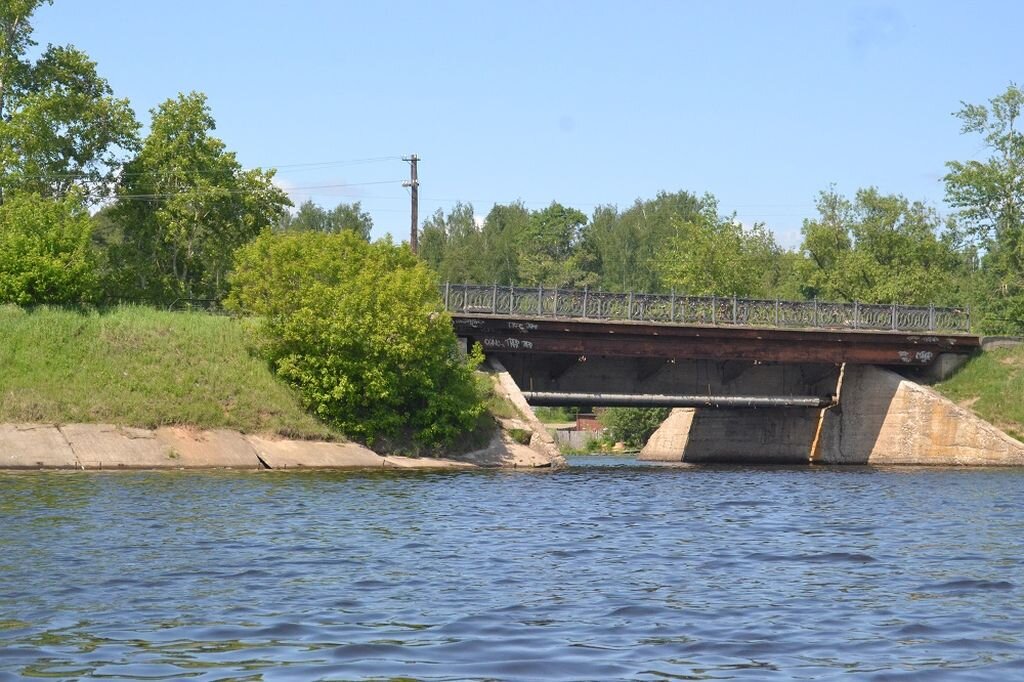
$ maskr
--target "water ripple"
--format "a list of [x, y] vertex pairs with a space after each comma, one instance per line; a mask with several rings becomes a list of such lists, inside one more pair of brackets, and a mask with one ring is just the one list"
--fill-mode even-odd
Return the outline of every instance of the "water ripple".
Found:
[[509, 472], [304, 472], [291, 474], [146, 472], [0, 474], [0, 682], [32, 676], [65, 679], [228, 680], [388, 679], [453, 680], [708, 679], [979, 680], [1024, 678], [1024, 611], [1018, 575], [1024, 562], [1024, 510], [1018, 502], [1024, 472], [1007, 470], [631, 466], [620, 460], [588, 460], [596, 465], [532, 476]]

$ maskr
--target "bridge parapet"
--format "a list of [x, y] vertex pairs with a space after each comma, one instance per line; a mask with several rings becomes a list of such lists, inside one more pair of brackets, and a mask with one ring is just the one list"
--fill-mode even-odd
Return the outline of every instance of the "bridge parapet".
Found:
[[443, 290], [446, 310], [455, 314], [483, 314], [522, 318], [580, 319], [603, 321], [629, 321], [677, 324], [681, 326], [702, 325], [737, 327], [912, 332], [970, 333], [970, 308], [826, 302], [818, 301], [791, 301], [667, 294], [617, 293], [572, 289], [527, 288], [447, 283]]

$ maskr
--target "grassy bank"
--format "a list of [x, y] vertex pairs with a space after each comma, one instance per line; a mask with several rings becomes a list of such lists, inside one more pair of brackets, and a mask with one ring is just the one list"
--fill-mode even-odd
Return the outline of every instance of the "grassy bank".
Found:
[[265, 364], [248, 354], [240, 321], [200, 313], [173, 313], [138, 307], [123, 307], [102, 313], [43, 308], [27, 311], [11, 306], [0, 306], [0, 422], [109, 423], [150, 428], [171, 424], [186, 424], [204, 428], [227, 428], [247, 432], [276, 433], [295, 438], [330, 438], [336, 435], [304, 411], [293, 391], [275, 379]]
[[1024, 345], [1011, 348], [999, 349], [983, 353], [973, 358], [952, 378], [935, 386], [938, 391], [959, 404], [970, 409], [984, 419], [994, 424], [1019, 440], [1024, 440], [1024, 403], [1021, 399], [1024, 394]]

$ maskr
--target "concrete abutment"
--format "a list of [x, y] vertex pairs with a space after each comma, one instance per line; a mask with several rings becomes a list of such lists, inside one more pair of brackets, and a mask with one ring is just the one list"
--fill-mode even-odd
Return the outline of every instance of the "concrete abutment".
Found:
[[931, 389], [883, 368], [866, 365], [849, 365], [843, 373], [836, 406], [821, 409], [755, 409], [735, 410], [675, 409], [644, 447], [639, 459], [663, 461], [714, 462], [1016, 466], [1024, 465], [1024, 445]]

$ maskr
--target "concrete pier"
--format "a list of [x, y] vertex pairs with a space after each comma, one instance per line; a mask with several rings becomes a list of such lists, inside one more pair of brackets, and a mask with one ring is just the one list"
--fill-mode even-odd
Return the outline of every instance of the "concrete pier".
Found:
[[890, 371], [869, 365], [847, 366], [837, 387], [838, 404], [821, 410], [803, 409], [718, 410], [694, 409], [675, 409], [641, 451], [640, 460], [711, 462], [939, 465], [1024, 466], [1024, 444], [929, 388]]

